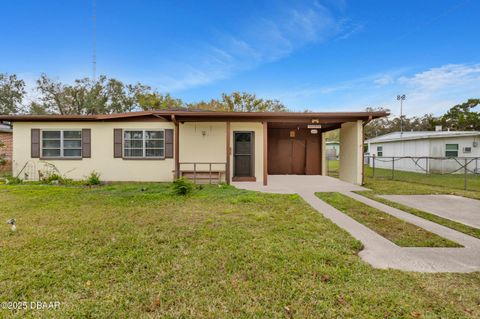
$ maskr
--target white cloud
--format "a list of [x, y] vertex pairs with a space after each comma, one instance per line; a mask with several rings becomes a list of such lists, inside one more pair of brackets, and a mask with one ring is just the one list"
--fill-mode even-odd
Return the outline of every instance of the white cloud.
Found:
[[338, 40], [345, 40], [363, 31], [365, 27], [363, 24], [354, 24], [356, 25], [347, 26], [343, 27], [344, 31], [338, 38]]
[[403, 76], [398, 79], [398, 85], [407, 95], [406, 111], [412, 114], [417, 115], [428, 113], [441, 114], [454, 105], [462, 102], [470, 98], [478, 98], [480, 95], [480, 64], [449, 64], [429, 69], [410, 76]]
[[[296, 88], [285, 91], [277, 92], [280, 99], [284, 98], [290, 101], [294, 99], [301, 99], [307, 97], [322, 95], [328, 95], [332, 96], [336, 94], [343, 94], [347, 92], [362, 89], [363, 91], [362, 95], [367, 95], [368, 91], [376, 87], [386, 86], [391, 84], [395, 81], [395, 77], [405, 71], [404, 69], [399, 69], [397, 70], [391, 70], [384, 73], [368, 75], [366, 76], [339, 82], [323, 86], [311, 86]], [[357, 93], [357, 98], [361, 97]], [[270, 95], [274, 96], [273, 91]]]
[[276, 92], [270, 92], [264, 95], [278, 98], [288, 106], [292, 105], [298, 107], [304, 105], [316, 110], [336, 109], [361, 110], [368, 106], [376, 107], [380, 106], [391, 109], [394, 115], [399, 115], [399, 103], [396, 99], [397, 94], [406, 94], [407, 98], [404, 104], [404, 114], [408, 116], [421, 116], [428, 113], [440, 115], [456, 104], [461, 103], [467, 99], [480, 97], [480, 64], [449, 64], [432, 68], [411, 74], [408, 68], [394, 70], [330, 84], [326, 86], [304, 86]]
[[310, 5], [271, 9], [269, 16], [253, 16], [243, 21], [237, 33], [221, 31], [216, 34], [216, 40], [193, 47], [189, 47], [188, 54], [176, 56], [175, 60], [180, 62], [168, 61], [169, 65], [163, 67], [161, 71], [155, 70], [156, 74], [166, 74], [162, 76], [152, 76], [152, 84], [166, 91], [177, 91], [210, 83], [227, 78], [238, 72], [250, 69], [262, 64], [273, 62], [286, 57], [306, 45], [323, 41], [343, 31], [343, 21], [336, 18], [332, 12], [316, 1]]
[[394, 82], [394, 78], [390, 75], [386, 74], [388, 75], [383, 75], [377, 78], [373, 81], [374, 83], [375, 84], [379, 86], [383, 86], [391, 84]]
[[450, 64], [435, 68], [422, 72], [418, 73], [411, 77], [401, 77], [398, 79], [399, 83], [410, 87], [429, 92], [435, 92], [443, 89], [447, 89], [453, 87], [468, 86], [474, 84], [478, 84], [480, 77], [480, 64], [469, 65], [461, 64]]

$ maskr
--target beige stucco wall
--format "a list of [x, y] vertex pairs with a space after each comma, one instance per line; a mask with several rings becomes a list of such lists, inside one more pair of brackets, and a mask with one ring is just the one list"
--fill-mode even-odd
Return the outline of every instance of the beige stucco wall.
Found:
[[362, 185], [363, 145], [363, 122], [360, 120], [353, 122], [343, 123], [340, 130], [340, 161], [339, 178], [344, 181], [359, 185]]
[[[226, 122], [188, 122], [179, 124], [180, 129], [179, 150], [179, 159], [180, 163], [185, 162], [210, 162], [226, 163]], [[181, 170], [193, 170], [193, 165], [189, 164], [181, 164]], [[219, 170], [224, 171], [226, 166], [218, 164], [212, 166], [212, 170]], [[209, 165], [197, 165], [197, 170], [201, 170], [208, 171]]]
[[[103, 181], [172, 181], [175, 167], [174, 159], [154, 160], [126, 160], [113, 157], [113, 132], [114, 128], [131, 129], [175, 129], [173, 122], [158, 122], [15, 122], [13, 132], [13, 174], [17, 175], [23, 168], [20, 178], [25, 179], [36, 180], [38, 179], [38, 171], [44, 171], [51, 170], [49, 164], [53, 164], [63, 176], [75, 179], [84, 179], [93, 171], [99, 172]], [[190, 122], [188, 123], [180, 123], [179, 156], [180, 162], [226, 162], [226, 122]], [[31, 128], [46, 129], [91, 129], [91, 158], [86, 158], [79, 160], [44, 160], [31, 158]], [[232, 150], [233, 148], [233, 131], [255, 131], [255, 161], [254, 168], [256, 180], [263, 183], [263, 128], [262, 123], [256, 122], [252, 123], [230, 123]], [[212, 169], [225, 170], [225, 165], [213, 165]], [[197, 170], [208, 170], [208, 165], [198, 165]], [[231, 157], [231, 176], [233, 176], [233, 155]], [[181, 169], [192, 169], [192, 166], [184, 165]]]
[[[158, 122], [15, 122], [13, 128], [13, 175], [18, 174], [24, 167], [24, 171], [20, 174], [20, 178], [25, 178], [25, 172], [31, 180], [38, 179], [38, 170], [48, 170], [46, 163], [53, 164], [65, 177], [76, 179], [84, 179], [93, 171], [99, 172], [103, 181], [171, 181], [173, 177], [174, 159], [154, 160], [125, 160], [113, 157], [113, 128], [132, 129], [173, 129], [174, 125], [170, 122]], [[91, 158], [86, 158], [79, 160], [43, 160], [31, 158], [31, 128], [48, 129], [74, 129], [91, 128]]]
[[230, 136], [232, 152], [231, 150], [231, 154], [231, 166], [230, 164], [231, 172], [230, 176], [234, 177], [233, 170], [234, 166], [233, 157], [233, 142], [234, 144], [233, 136], [234, 131], [253, 131], [255, 136], [254, 146], [255, 152], [254, 170], [257, 183], [258, 182], [263, 182], [263, 124], [259, 122], [246, 123], [236, 122], [232, 122], [231, 125], [231, 138]]

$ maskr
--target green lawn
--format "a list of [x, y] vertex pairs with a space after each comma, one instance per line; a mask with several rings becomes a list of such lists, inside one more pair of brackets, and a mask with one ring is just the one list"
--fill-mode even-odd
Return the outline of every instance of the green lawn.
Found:
[[371, 191], [361, 191], [356, 193], [387, 205], [401, 210], [420, 217], [434, 222], [456, 230], [477, 238], [480, 238], [480, 229], [463, 224], [452, 220], [441, 217], [437, 215], [433, 214], [417, 209], [377, 196], [378, 195]]
[[462, 247], [460, 245], [402, 220], [367, 205], [340, 193], [315, 193], [318, 197], [327, 203], [341, 211], [399, 246], [404, 247]]
[[0, 301], [61, 301], [60, 311], [18, 311], [0, 310], [0, 316], [72, 318], [96, 317], [243, 318], [320, 318], [412, 318], [475, 318], [480, 316], [480, 273], [466, 274], [423, 274], [373, 269], [356, 255], [362, 245], [312, 209], [297, 196], [253, 193], [232, 188], [206, 187], [185, 198], [172, 195], [169, 184], [116, 184], [95, 188], [32, 185], [0, 186], [0, 221], [12, 217], [17, 219], [18, 231], [12, 234], [6, 224], [0, 227]]
[[397, 194], [411, 195], [430, 194], [448, 194], [462, 196], [480, 200], [480, 191], [466, 191], [450, 187], [448, 183], [441, 185], [431, 185], [424, 183], [402, 181], [376, 178], [365, 176], [365, 183], [364, 187], [368, 188], [379, 194], [388, 194], [392, 195]]
[[[439, 174], [427, 174], [411, 172], [395, 171], [393, 182], [391, 179], [392, 177], [391, 170], [375, 168], [375, 178], [373, 178], [373, 169], [367, 165], [364, 165], [365, 181], [367, 185], [371, 184], [388, 185], [390, 183], [397, 186], [405, 186], [415, 184], [420, 186], [415, 188], [423, 191], [427, 190], [429, 192], [467, 194], [467, 196], [475, 198], [480, 198], [480, 174], [471, 174], [467, 175], [467, 191], [464, 191], [464, 174], [447, 174], [443, 175]], [[331, 160], [327, 162], [327, 167], [328, 175], [334, 177], [338, 177], [339, 171], [339, 160]], [[405, 182], [405, 184], [400, 184], [396, 182]], [[425, 186], [423, 190], [421, 186]]]
[[[464, 174], [428, 174], [400, 171], [394, 171], [394, 179], [400, 181], [436, 186], [442, 188], [447, 188], [459, 190], [464, 190]], [[480, 192], [480, 174], [467, 174], [467, 190]], [[391, 179], [392, 175], [391, 170], [387, 169], [382, 169], [376, 168], [375, 173], [376, 179]], [[371, 179], [373, 176], [373, 169], [365, 164], [365, 175]]]
[[437, 223], [464, 233], [474, 237], [480, 238], [480, 229], [469, 226], [420, 210], [382, 198], [376, 195], [408, 195], [449, 194], [467, 197], [480, 200], [480, 191], [465, 191], [452, 186], [447, 182], [441, 185], [429, 185], [429, 177], [422, 174], [416, 174], [421, 175], [417, 179], [423, 178], [427, 181], [419, 182], [408, 182], [399, 180], [395, 180], [376, 178], [365, 176], [365, 187], [372, 191], [357, 192], [359, 194], [412, 214]]
[[327, 173], [329, 176], [338, 178], [339, 174], [339, 160], [327, 160]]

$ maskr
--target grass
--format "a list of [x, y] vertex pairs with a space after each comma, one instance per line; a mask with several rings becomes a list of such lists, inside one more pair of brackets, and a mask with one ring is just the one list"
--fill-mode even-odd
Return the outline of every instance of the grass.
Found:
[[172, 195], [170, 184], [115, 184], [95, 188], [35, 185], [0, 186], [0, 221], [15, 216], [18, 224], [18, 231], [11, 234], [7, 224], [0, 224], [0, 301], [61, 301], [61, 310], [44, 310], [13, 311], [0, 309], [0, 317], [71, 318], [99, 317], [242, 318], [478, 318], [480, 314], [480, 273], [462, 274], [426, 274], [374, 269], [357, 257], [361, 244], [315, 211], [296, 195], [264, 194], [238, 190], [232, 187], [219, 188], [207, 186], [186, 197]]
[[317, 197], [351, 217], [401, 247], [462, 247], [461, 245], [439, 236], [379, 210], [340, 193], [316, 193]]
[[[395, 171], [394, 180], [391, 179], [391, 170], [375, 168], [376, 177], [373, 179], [373, 169], [367, 165], [364, 165], [365, 181], [367, 188], [377, 188], [380, 192], [382, 187], [387, 187], [389, 191], [397, 187], [401, 187], [404, 192], [409, 193], [420, 194], [417, 192], [426, 193], [441, 193], [456, 194], [460, 196], [465, 196], [473, 198], [480, 199], [480, 174], [474, 175], [470, 174], [467, 178], [467, 191], [464, 190], [464, 174], [450, 174], [446, 175], [436, 174], [427, 174], [411, 172]], [[329, 176], [335, 177], [339, 176], [339, 160], [329, 160], [327, 164]], [[415, 185], [414, 189], [408, 186]]]
[[[368, 177], [368, 171], [365, 180], [365, 187], [373, 191], [358, 192], [359, 194], [409, 213], [464, 233], [474, 237], [480, 238], [480, 230], [476, 228], [417, 209], [401, 204], [382, 198], [376, 195], [415, 195], [448, 194], [466, 197], [480, 200], [480, 192], [476, 191], [465, 191], [452, 187], [447, 181], [441, 185], [429, 185], [428, 181], [420, 182], [410, 182]], [[421, 176], [417, 180], [421, 178], [428, 179], [424, 174], [413, 173]]]
[[358, 194], [387, 205], [401, 210], [431, 221], [472, 236], [480, 239], [480, 229], [463, 224], [446, 218], [407, 206], [384, 198], [378, 196], [371, 191], [359, 191]]
[[[435, 186], [442, 188], [446, 188], [460, 190], [464, 190], [464, 174], [426, 174], [413, 172], [401, 171], [396, 170], [394, 174], [394, 179], [396, 180], [428, 185]], [[478, 192], [480, 192], [480, 174], [467, 174], [467, 190]], [[377, 179], [385, 178], [387, 179], [391, 179], [391, 170], [376, 168], [375, 173]], [[373, 178], [373, 169], [367, 165], [365, 165], [365, 175]]]
[[443, 194], [447, 194], [467, 197], [475, 199], [480, 199], [480, 192], [476, 191], [465, 191], [449, 187], [448, 183], [441, 186], [421, 183], [374, 178], [366, 176], [364, 181], [365, 181], [364, 187], [371, 189], [377, 194], [400, 195], [414, 195]]
[[327, 175], [337, 178], [339, 177], [339, 169], [340, 163], [339, 165], [339, 160], [327, 160]]

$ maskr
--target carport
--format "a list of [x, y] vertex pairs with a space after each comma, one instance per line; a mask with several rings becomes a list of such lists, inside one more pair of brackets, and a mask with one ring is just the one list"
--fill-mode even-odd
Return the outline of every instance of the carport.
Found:
[[363, 127], [372, 119], [385, 116], [385, 112], [357, 112], [347, 113], [341, 112], [339, 113], [298, 113], [288, 118], [274, 116], [265, 120], [267, 136], [266, 145], [267, 152], [266, 157], [266, 172], [270, 175], [327, 175], [325, 141], [325, 136], [328, 131], [340, 129], [340, 146], [342, 155], [340, 159], [340, 179], [353, 184], [359, 185], [363, 184]]

